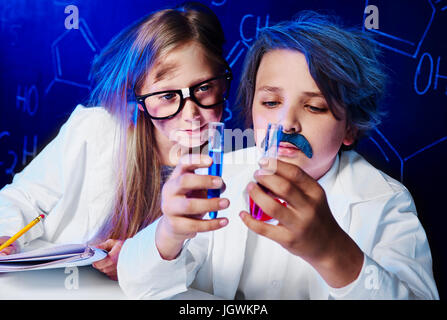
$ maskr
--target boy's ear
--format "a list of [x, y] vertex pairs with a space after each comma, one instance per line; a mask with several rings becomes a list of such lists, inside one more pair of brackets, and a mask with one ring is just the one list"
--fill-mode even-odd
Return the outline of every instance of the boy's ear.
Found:
[[352, 126], [353, 125], [349, 125], [346, 130], [345, 137], [342, 143], [344, 144], [342, 145], [348, 146], [352, 145], [356, 140], [358, 132], [358, 130], [357, 128]]

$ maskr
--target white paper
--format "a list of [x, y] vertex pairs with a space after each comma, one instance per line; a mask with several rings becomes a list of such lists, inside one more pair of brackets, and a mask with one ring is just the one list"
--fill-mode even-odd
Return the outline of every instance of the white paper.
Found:
[[107, 255], [107, 251], [83, 244], [66, 244], [64, 245], [54, 245], [47, 247], [32, 250], [6, 256], [0, 256], [0, 272], [8, 272], [57, 268], [89, 265], [97, 261], [104, 259]]

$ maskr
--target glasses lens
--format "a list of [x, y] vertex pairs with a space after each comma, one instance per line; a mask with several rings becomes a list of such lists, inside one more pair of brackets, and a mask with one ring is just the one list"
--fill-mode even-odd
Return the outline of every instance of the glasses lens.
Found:
[[229, 82], [226, 78], [222, 77], [222, 78], [215, 79], [202, 84], [194, 89], [193, 93], [195, 97], [200, 104], [204, 106], [212, 106], [221, 103], [225, 100], [229, 86]]
[[166, 92], [146, 97], [145, 104], [149, 114], [154, 117], [167, 117], [172, 115], [176, 113], [180, 105], [180, 94], [173, 92]]

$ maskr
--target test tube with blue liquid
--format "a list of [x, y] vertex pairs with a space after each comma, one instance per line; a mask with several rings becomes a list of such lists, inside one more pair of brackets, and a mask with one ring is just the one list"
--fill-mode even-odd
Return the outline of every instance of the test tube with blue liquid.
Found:
[[[208, 147], [208, 151], [209, 155], [212, 159], [212, 165], [208, 169], [208, 175], [217, 176], [222, 177], [222, 161], [223, 157], [224, 135], [224, 123], [218, 122], [210, 122], [208, 128], [209, 132]], [[208, 189], [208, 199], [220, 197], [220, 189]], [[209, 216], [213, 219], [217, 217], [217, 211], [212, 211], [214, 212], [209, 212]]]

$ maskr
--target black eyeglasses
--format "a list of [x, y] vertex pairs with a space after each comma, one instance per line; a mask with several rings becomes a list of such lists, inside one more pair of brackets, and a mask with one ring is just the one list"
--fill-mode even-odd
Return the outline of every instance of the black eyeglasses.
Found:
[[185, 99], [189, 98], [202, 108], [213, 108], [223, 103], [227, 100], [230, 89], [232, 75], [230, 71], [228, 71], [223, 75], [200, 82], [192, 87], [175, 90], [160, 91], [143, 95], [135, 95], [137, 103], [141, 104], [147, 114], [153, 119], [160, 120], [173, 118], [175, 116], [181, 111], [184, 105]]

